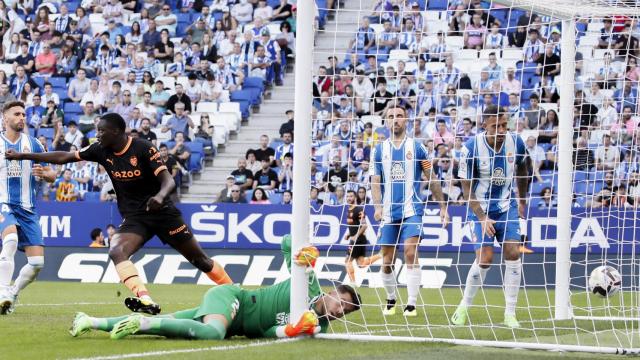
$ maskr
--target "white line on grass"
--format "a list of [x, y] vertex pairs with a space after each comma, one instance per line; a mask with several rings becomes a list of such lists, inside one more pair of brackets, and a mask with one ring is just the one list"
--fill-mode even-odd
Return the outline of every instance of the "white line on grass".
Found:
[[[100, 305], [119, 305], [123, 302], [69, 302], [67, 303], [20, 303], [16, 304], [16, 307], [27, 307], [48, 306], [69, 306]], [[163, 306], [168, 304], [175, 305], [192, 304], [194, 303], [178, 302], [163, 302]]]
[[69, 360], [109, 360], [131, 358], [138, 358], [162, 356], [168, 355], [190, 353], [214, 351], [222, 351], [235, 350], [256, 347], [267, 346], [275, 344], [293, 341], [298, 339], [277, 339], [279, 340], [263, 341], [257, 341], [246, 344], [218, 346], [199, 348], [181, 349], [157, 351], [112, 355], [82, 358], [74, 358]]

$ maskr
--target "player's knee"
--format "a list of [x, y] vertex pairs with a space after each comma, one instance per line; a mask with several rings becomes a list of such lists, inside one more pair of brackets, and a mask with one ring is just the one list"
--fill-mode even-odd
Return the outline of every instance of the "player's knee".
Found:
[[117, 264], [128, 259], [130, 257], [125, 254], [124, 247], [120, 245], [113, 245], [109, 250], [109, 258], [116, 264]]
[[40, 272], [44, 267], [45, 262], [44, 261], [44, 256], [32, 256], [27, 258], [28, 263], [33, 269], [36, 273]]

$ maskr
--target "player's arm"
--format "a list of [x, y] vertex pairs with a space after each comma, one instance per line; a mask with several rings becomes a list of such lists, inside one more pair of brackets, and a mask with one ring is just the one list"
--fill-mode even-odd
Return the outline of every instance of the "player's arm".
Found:
[[58, 151], [39, 153], [23, 153], [17, 152], [12, 149], [8, 149], [5, 153], [5, 158], [8, 160], [30, 160], [41, 163], [63, 164], [80, 161], [81, 159], [75, 155], [77, 154], [73, 152]]
[[56, 180], [57, 176], [57, 175], [56, 171], [49, 166], [44, 166], [40, 164], [34, 164], [32, 170], [32, 174], [50, 183], [52, 183]]
[[366, 219], [364, 215], [364, 210], [362, 209], [361, 208], [358, 216], [360, 217], [360, 224], [357, 232], [355, 235], [354, 240], [357, 239], [364, 234], [367, 228]]
[[447, 227], [449, 220], [449, 216], [447, 210], [447, 205], [445, 201], [444, 196], [441, 185], [441, 182], [437, 175], [436, 175], [430, 160], [423, 160], [421, 166], [422, 166], [423, 172], [429, 183], [429, 189], [432, 193], [436, 201], [439, 203], [442, 222], [443, 227]]
[[522, 161], [517, 165], [516, 170], [516, 183], [518, 191], [519, 196], [518, 203], [519, 212], [519, 216], [523, 218], [525, 217], [525, 211], [527, 203], [526, 199], [527, 199], [528, 188], [529, 180], [528, 182], [529, 174], [529, 168], [528, 161]]
[[296, 337], [302, 335], [313, 335], [319, 333], [321, 330], [317, 316], [313, 311], [307, 310], [302, 315], [296, 324], [291, 324], [276, 326], [274, 326], [265, 331], [264, 336], [270, 338], [287, 338]]
[[164, 201], [175, 188], [175, 182], [172, 175], [169, 172], [166, 165], [162, 160], [158, 151], [154, 146], [150, 146], [145, 149], [145, 155], [141, 157], [146, 161], [156, 177], [157, 177], [161, 184], [160, 189], [156, 194], [147, 201], [147, 211], [155, 211], [159, 209], [163, 206]]
[[374, 215], [374, 219], [379, 222], [382, 218], [383, 209], [382, 206], [382, 190], [381, 186], [382, 178], [381, 148], [380, 143], [374, 147], [371, 155], [371, 159], [373, 160], [372, 168], [373, 172], [370, 177], [370, 181], [371, 189], [372, 200], [375, 210]]

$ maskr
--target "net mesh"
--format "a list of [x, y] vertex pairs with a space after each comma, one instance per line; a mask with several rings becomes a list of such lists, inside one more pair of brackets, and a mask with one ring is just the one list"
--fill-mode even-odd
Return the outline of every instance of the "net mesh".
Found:
[[[638, 348], [638, 262], [635, 256], [640, 196], [640, 146], [638, 126], [637, 89], [640, 72], [637, 68], [638, 42], [635, 1], [554, 2], [549, 10], [538, 2], [432, 1], [379, 1], [340, 2], [335, 9], [318, 9], [330, 12], [334, 19], [322, 29], [314, 47], [314, 88], [311, 208], [314, 244], [321, 246], [322, 257], [316, 267], [323, 284], [355, 284], [363, 297], [362, 310], [330, 324], [329, 334], [489, 341], [534, 344], [579, 345], [583, 348]], [[510, 216], [500, 223], [507, 229], [520, 228], [518, 253], [523, 265], [516, 312], [520, 327], [514, 329], [504, 325], [505, 256], [498, 242], [494, 243], [493, 263], [469, 310], [469, 317], [464, 326], [454, 326], [450, 320], [463, 296], [467, 275], [475, 260], [474, 245], [478, 242], [466, 216], [472, 211], [461, 187], [460, 163], [469, 140], [484, 130], [482, 112], [493, 103], [505, 114], [515, 144], [522, 144], [528, 165], [526, 219]], [[374, 216], [370, 174], [376, 165], [409, 188], [414, 186], [420, 202], [427, 205], [420, 226], [419, 262], [422, 275], [416, 317], [404, 317], [402, 311], [407, 302], [408, 267], [404, 258], [404, 246], [398, 246], [394, 269], [398, 305], [395, 315], [382, 316], [388, 296], [381, 278], [380, 231]], [[425, 177], [415, 182], [406, 172], [383, 169], [387, 160], [392, 168], [395, 158], [375, 161], [373, 148], [395, 134], [387, 118], [389, 104], [400, 105], [407, 110], [406, 134], [423, 146], [433, 168], [434, 179], [441, 185], [451, 222], [444, 229], [432, 185]], [[477, 153], [470, 156], [477, 169], [470, 180], [474, 183], [488, 181], [490, 190], [511, 182], [504, 192], [489, 191], [486, 199], [510, 201], [518, 197], [515, 173], [517, 154], [501, 154], [502, 168]], [[572, 319], [555, 321], [555, 243], [569, 239], [556, 239], [558, 226], [571, 226], [570, 302]], [[561, 86], [572, 86], [575, 91], [573, 153], [558, 154], [559, 103]], [[557, 158], [571, 158], [573, 195], [571, 224], [557, 224], [558, 181]], [[588, 285], [590, 272], [599, 265], [611, 265], [623, 275], [620, 294], [604, 299], [593, 296]], [[560, 83], [561, 36], [566, 30], [576, 32], [576, 70], [573, 83]], [[396, 159], [402, 171], [415, 164], [404, 152], [405, 160]], [[564, 29], [561, 22], [569, 14], [575, 21], [575, 29]], [[609, 16], [613, 6], [621, 15]]]

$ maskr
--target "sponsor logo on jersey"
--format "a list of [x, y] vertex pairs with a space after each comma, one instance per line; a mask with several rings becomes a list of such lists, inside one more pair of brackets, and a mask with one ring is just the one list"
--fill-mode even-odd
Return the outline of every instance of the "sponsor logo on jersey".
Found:
[[405, 173], [404, 168], [401, 162], [392, 162], [391, 173], [391, 180], [394, 181], [404, 181], [405, 179]]
[[131, 156], [129, 160], [129, 161], [132, 166], [137, 167], [138, 161], [137, 157], [135, 156]]
[[112, 159], [108, 158], [105, 160], [113, 166], [114, 164]]
[[7, 176], [10, 177], [21, 177], [22, 173], [22, 170], [19, 161], [15, 160], [11, 160], [8, 167], [7, 168]]
[[181, 226], [175, 229], [169, 231], [169, 235], [172, 236], [177, 234], [181, 232], [186, 229], [186, 224], [182, 224]]
[[133, 171], [111, 171], [112, 174], [115, 179], [124, 179], [122, 180], [129, 179], [133, 179], [138, 177], [141, 176], [141, 171], [137, 169]]
[[411, 151], [410, 151], [406, 153], [406, 158], [407, 160], [411, 160], [413, 159], [413, 155]]
[[498, 186], [503, 186], [505, 185], [507, 181], [505, 177], [505, 173], [503, 168], [498, 167], [493, 170], [493, 171], [491, 179], [492, 184]]

